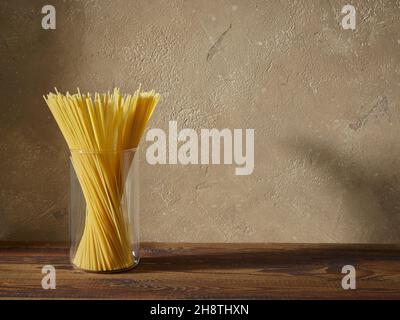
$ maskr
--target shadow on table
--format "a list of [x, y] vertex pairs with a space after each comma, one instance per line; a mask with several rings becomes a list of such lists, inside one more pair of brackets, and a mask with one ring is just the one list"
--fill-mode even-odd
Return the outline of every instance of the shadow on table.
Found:
[[[239, 269], [254, 269], [260, 272], [273, 270], [276, 271], [280, 269], [289, 271], [293, 274], [304, 273], [314, 270], [319, 266], [328, 266], [329, 269], [341, 270], [344, 264], [360, 264], [364, 261], [398, 260], [400, 251], [400, 246], [392, 245], [324, 245], [317, 248], [297, 248], [293, 250], [268, 250], [256, 249], [253, 251], [240, 252], [240, 250], [224, 250], [224, 252], [213, 252], [202, 254], [193, 253], [180, 255], [171, 253], [165, 255], [155, 256], [146, 256], [141, 259], [139, 266], [131, 271], [142, 273], [150, 272], [177, 271], [226, 270], [224, 271]], [[293, 266], [297, 267], [294, 272]]]

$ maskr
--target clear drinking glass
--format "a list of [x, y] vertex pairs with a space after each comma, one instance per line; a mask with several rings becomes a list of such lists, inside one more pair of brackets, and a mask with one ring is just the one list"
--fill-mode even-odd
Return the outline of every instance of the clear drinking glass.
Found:
[[71, 150], [70, 183], [70, 234], [71, 244], [70, 253], [71, 263], [77, 268], [91, 272], [119, 272], [131, 269], [139, 263], [139, 233], [138, 212], [139, 178], [138, 161], [139, 153], [136, 148], [122, 151], [95, 152], [80, 150]]

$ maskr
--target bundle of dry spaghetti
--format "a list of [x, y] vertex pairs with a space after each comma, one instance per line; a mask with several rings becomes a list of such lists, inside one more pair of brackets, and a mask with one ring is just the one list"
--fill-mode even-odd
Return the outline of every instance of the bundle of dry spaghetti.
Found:
[[132, 252], [130, 235], [121, 203], [124, 186], [123, 175], [120, 163], [122, 155], [121, 151], [137, 147], [147, 124], [159, 99], [159, 95], [153, 91], [145, 92], [138, 90], [132, 95], [120, 95], [119, 89], [114, 89], [113, 94], [81, 94], [78, 88], [78, 93], [72, 94], [49, 93], [45, 99], [71, 151], [71, 160], [84, 196], [86, 204], [85, 224], [82, 236], [72, 263], [83, 270], [102, 272], [128, 269], [134, 264]]

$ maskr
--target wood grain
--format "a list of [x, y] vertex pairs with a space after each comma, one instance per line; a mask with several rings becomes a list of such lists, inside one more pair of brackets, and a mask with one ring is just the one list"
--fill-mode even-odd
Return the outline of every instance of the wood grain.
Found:
[[[30, 299], [56, 298], [67, 299], [71, 298], [126, 299], [273, 299], [400, 299], [400, 245], [324, 245], [270, 244], [188, 244], [144, 243], [142, 251], [142, 259], [138, 267], [126, 273], [116, 274], [100, 274], [86, 273], [72, 268], [69, 263], [68, 248], [62, 245], [50, 245], [38, 244], [25, 247], [20, 244], [0, 243], [0, 298], [5, 299], [25, 298]], [[355, 265], [357, 272], [357, 290], [343, 290], [341, 286], [342, 275], [341, 270], [345, 264]], [[41, 286], [41, 267], [48, 264], [55, 266], [57, 273], [57, 288], [53, 290], [44, 290]]]

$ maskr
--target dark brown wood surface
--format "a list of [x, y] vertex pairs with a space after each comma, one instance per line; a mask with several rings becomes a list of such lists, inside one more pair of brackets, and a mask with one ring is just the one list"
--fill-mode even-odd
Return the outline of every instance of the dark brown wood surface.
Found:
[[[142, 251], [142, 259], [138, 267], [126, 273], [114, 274], [102, 274], [86, 273], [72, 268], [69, 262], [68, 247], [53, 245], [32, 245], [28, 247], [3, 242], [0, 246], [0, 299], [31, 298], [63, 298], [138, 299], [208, 299], [217, 298], [236, 299], [240, 298], [249, 299], [356, 299], [360, 298], [373, 299], [400, 299], [400, 245], [306, 245], [284, 244], [280, 245], [252, 244], [178, 244], [144, 243]], [[357, 272], [357, 290], [343, 290], [341, 286], [342, 274], [342, 267], [347, 264], [354, 265]], [[56, 268], [56, 290], [42, 290], [41, 281], [43, 276], [41, 272], [42, 266], [51, 264]]]

